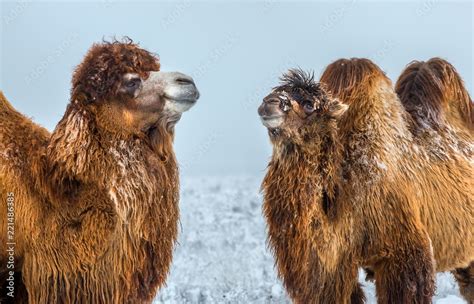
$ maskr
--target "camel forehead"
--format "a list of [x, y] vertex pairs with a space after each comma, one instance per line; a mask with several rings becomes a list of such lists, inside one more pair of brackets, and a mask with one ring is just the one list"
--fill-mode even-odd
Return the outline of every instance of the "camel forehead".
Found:
[[276, 88], [272, 91], [271, 95], [272, 95], [282, 101], [286, 102], [295, 101], [300, 104], [305, 100], [305, 96], [307, 97], [311, 95], [311, 93], [307, 92], [302, 89], [298, 90], [299, 91], [290, 92], [289, 93], [287, 89], [280, 88]]

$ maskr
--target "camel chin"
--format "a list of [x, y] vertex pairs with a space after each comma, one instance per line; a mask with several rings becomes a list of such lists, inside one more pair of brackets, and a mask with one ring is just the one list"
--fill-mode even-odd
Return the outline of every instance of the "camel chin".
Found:
[[173, 115], [177, 114], [181, 114], [187, 111], [192, 108], [195, 104], [197, 100], [168, 100], [170, 99], [166, 100], [164, 108], [164, 112]]
[[163, 115], [167, 124], [172, 127], [173, 126], [181, 119], [182, 114], [192, 108], [195, 104], [197, 100], [166, 100], [163, 112]]

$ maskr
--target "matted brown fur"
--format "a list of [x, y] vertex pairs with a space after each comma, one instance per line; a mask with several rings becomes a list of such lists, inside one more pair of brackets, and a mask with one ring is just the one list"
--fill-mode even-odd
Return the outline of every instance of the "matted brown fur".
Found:
[[[438, 162], [441, 154], [449, 147], [472, 161], [474, 154], [472, 146], [474, 139], [474, 105], [461, 77], [453, 66], [445, 60], [440, 58], [432, 58], [426, 62], [416, 61], [410, 63], [402, 73], [396, 83], [395, 89], [402, 103], [413, 119], [410, 124], [410, 129], [413, 133], [415, 142], [430, 151], [429, 156], [433, 162]], [[474, 303], [474, 261], [467, 267], [458, 268], [452, 272], [459, 284], [461, 293], [470, 303]], [[474, 173], [472, 169], [465, 178], [471, 181], [471, 186]], [[471, 234], [474, 234], [474, 223], [471, 217]], [[470, 202], [474, 200], [471, 195]]]
[[140, 48], [130, 40], [126, 39], [125, 43], [116, 41], [112, 42], [106, 42], [94, 45], [86, 55], [81, 64], [76, 67], [72, 80], [72, 100], [80, 100], [86, 102], [91, 102], [95, 100], [106, 100], [114, 95], [122, 76], [126, 73], [138, 73], [144, 76], [150, 71], [158, 71], [160, 68], [159, 58], [146, 50]]
[[474, 105], [468, 91], [466, 90], [462, 79], [454, 67], [450, 63], [443, 59], [439, 58], [432, 58], [426, 62], [420, 61], [414, 61], [409, 64], [398, 78], [395, 89], [407, 111], [411, 114], [417, 124], [416, 128], [421, 128], [427, 125], [435, 130], [443, 127], [447, 123], [464, 129], [468, 128], [470, 132], [474, 132]]
[[[0, 200], [5, 203], [8, 192], [15, 196], [15, 270], [28, 290], [16, 290], [17, 299], [27, 296], [30, 303], [136, 303], [151, 302], [157, 291], [164, 283], [169, 270], [178, 230], [178, 169], [172, 146], [173, 130], [160, 120], [145, 134], [134, 132], [124, 119], [110, 114], [104, 104], [118, 97], [116, 88], [119, 76], [128, 71], [143, 75], [160, 69], [158, 58], [129, 41], [95, 44], [74, 72], [71, 99], [63, 118], [51, 134], [16, 111], [0, 93]], [[6, 242], [6, 210], [3, 203], [0, 209], [0, 244]], [[3, 249], [0, 253], [0, 265], [5, 265], [7, 257]], [[0, 277], [6, 275], [2, 267]]]
[[[375, 64], [365, 59], [342, 59], [328, 66], [321, 79], [327, 89], [333, 93], [326, 92], [330, 105], [316, 119], [293, 131], [291, 136], [272, 136], [273, 154], [262, 187], [264, 194], [264, 213], [268, 223], [269, 243], [274, 253], [279, 274], [291, 298], [297, 303], [362, 303], [365, 299], [357, 279], [358, 267], [370, 267], [374, 271], [378, 303], [430, 303], [435, 289], [434, 272], [468, 266], [474, 257], [474, 237], [472, 231], [474, 221], [472, 159], [450, 146], [443, 147], [443, 157], [434, 162], [429, 150], [415, 141], [409, 127], [411, 119], [392, 88], [391, 82]], [[349, 108], [336, 116], [331, 109], [340, 109], [343, 101]], [[333, 198], [328, 199], [330, 187], [335, 187]], [[332, 213], [328, 211], [327, 204], [335, 204]]]

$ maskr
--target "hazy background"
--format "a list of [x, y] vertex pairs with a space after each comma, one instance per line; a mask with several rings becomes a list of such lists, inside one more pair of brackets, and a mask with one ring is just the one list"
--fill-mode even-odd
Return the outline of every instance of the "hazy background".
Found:
[[175, 148], [184, 175], [261, 175], [266, 167], [271, 151], [266, 131], [259, 121], [256, 110], [262, 98], [277, 81], [277, 77], [288, 68], [298, 66], [307, 69], [313, 69], [318, 76], [326, 65], [341, 57], [367, 57], [379, 64], [394, 81], [407, 63], [414, 59], [425, 60], [435, 56], [444, 57], [454, 64], [464, 79], [469, 90], [473, 95], [473, 2], [411, 1], [382, 2], [378, 1], [311, 2], [243, 1], [229, 3], [209, 2], [125, 2], [108, 0], [92, 2], [1, 2], [0, 87], [15, 107], [51, 131], [64, 112], [69, 96], [71, 72], [81, 60], [92, 43], [110, 37], [128, 35], [143, 47], [160, 55], [163, 70], [177, 70], [193, 75], [201, 93], [201, 98], [196, 106], [182, 118], [177, 127]]

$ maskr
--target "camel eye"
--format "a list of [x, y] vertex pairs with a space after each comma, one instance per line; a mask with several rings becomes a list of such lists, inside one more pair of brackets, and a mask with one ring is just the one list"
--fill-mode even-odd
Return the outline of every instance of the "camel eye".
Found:
[[138, 87], [141, 81], [140, 78], [135, 78], [133, 79], [132, 79], [125, 83], [126, 88], [129, 89], [133, 89]]
[[314, 110], [313, 104], [309, 102], [308, 102], [304, 104], [303, 107], [304, 111], [307, 113], [312, 113]]

